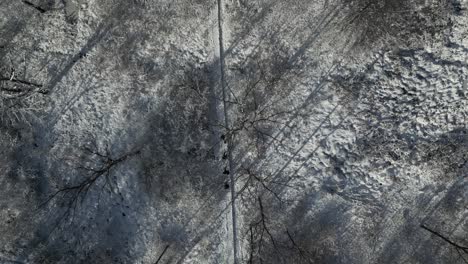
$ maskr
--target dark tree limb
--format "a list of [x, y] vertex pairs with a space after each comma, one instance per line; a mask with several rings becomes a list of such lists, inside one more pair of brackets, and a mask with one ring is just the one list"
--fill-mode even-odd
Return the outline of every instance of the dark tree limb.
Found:
[[468, 247], [466, 246], [462, 246], [456, 243], [445, 237], [436, 231], [433, 230], [426, 226], [427, 225], [422, 224], [421, 227], [422, 228], [431, 233], [437, 236], [446, 242], [455, 247], [458, 249], [459, 249], [468, 254]]
[[22, 1], [22, 2], [27, 5], [35, 9], [41, 13], [44, 13], [48, 11], [43, 8], [29, 1], [25, 0]]
[[427, 231], [443, 240], [455, 248], [465, 263], [468, 263], [468, 262], [463, 255], [463, 253], [466, 254], [468, 254], [468, 246], [464, 246], [460, 245], [455, 242], [444, 236], [438, 232], [434, 230], [430, 229], [430, 228], [423, 224], [421, 224], [420, 227]]
[[258, 199], [261, 215], [261, 221], [264, 229], [267, 233], [269, 237], [275, 248], [277, 248], [277, 246], [275, 240], [270, 231], [266, 223], [266, 218], [267, 218], [265, 214], [264, 209], [261, 198], [259, 196]]
[[106, 183], [105, 181], [104, 186], [108, 185], [111, 188], [110, 172], [114, 167], [127, 159], [132, 156], [139, 154], [140, 152], [139, 150], [127, 153], [118, 158], [114, 159], [111, 157], [109, 153], [103, 154], [89, 149], [85, 149], [89, 152], [96, 155], [103, 160], [101, 165], [98, 169], [90, 168], [85, 166], [79, 167], [91, 172], [91, 176], [87, 178], [78, 184], [64, 187], [58, 190], [53, 194], [44, 202], [39, 206], [42, 207], [47, 204], [56, 197], [60, 194], [64, 194], [72, 192], [74, 193], [69, 205], [76, 207], [80, 195], [82, 202], [88, 192], [96, 182], [99, 178], [105, 177]]
[[158, 264], [161, 260], [166, 252], [170, 246], [171, 245], [167, 245], [164, 249], [163, 251], [159, 256], [155, 263], [156, 264]]
[[[253, 184], [256, 182], [260, 183], [261, 186], [266, 190], [272, 194], [280, 203], [284, 203], [284, 202], [279, 195], [266, 184], [264, 179], [263, 179], [258, 176], [248, 168], [243, 168], [248, 176], [249, 177], [247, 182], [245, 183], [248, 185], [249, 183]], [[242, 191], [245, 188], [241, 188]], [[247, 185], [246, 187], [247, 188], [248, 186]]]
[[299, 246], [293, 238], [293, 237], [290, 233], [288, 229], [286, 229], [286, 231], [288, 238], [291, 242], [293, 246], [293, 248], [297, 249], [301, 257], [306, 260], [310, 263], [312, 263], [310, 259], [310, 253], [306, 251]]
[[2, 77], [1, 76], [0, 81], [8, 81], [10, 82], [24, 84], [29, 86], [33, 86], [37, 88], [41, 88], [44, 87], [40, 84], [35, 83], [24, 80], [17, 79], [13, 78], [8, 78]]

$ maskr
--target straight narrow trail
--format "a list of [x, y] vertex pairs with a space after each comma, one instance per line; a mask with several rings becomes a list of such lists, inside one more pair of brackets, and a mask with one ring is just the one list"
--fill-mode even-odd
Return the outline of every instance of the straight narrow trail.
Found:
[[[219, 41], [219, 52], [220, 80], [222, 91], [223, 100], [224, 116], [224, 125], [227, 132], [231, 131], [230, 130], [230, 125], [228, 101], [228, 94], [226, 90], [225, 67], [225, 57], [223, 33], [224, 12], [223, 7], [223, 0], [217, 0], [218, 14], [218, 19]], [[236, 200], [235, 179], [235, 167], [233, 163], [232, 150], [232, 139], [230, 135], [226, 137], [228, 160], [230, 182], [231, 198], [232, 229], [233, 241], [233, 263], [238, 264], [238, 253], [237, 230]]]

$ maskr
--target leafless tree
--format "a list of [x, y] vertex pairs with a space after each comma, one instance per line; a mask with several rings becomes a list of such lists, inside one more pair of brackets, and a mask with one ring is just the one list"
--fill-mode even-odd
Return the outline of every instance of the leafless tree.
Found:
[[[19, 69], [10, 56], [7, 56], [9, 60], [4, 66], [0, 68], [0, 122], [6, 126], [17, 127], [25, 124], [30, 125], [31, 120], [35, 119], [39, 111], [38, 101], [32, 96], [39, 95], [46, 95], [47, 93], [42, 84], [38, 83], [29, 79], [26, 75], [26, 67], [23, 69]], [[26, 61], [20, 62], [26, 66]]]
[[112, 154], [107, 144], [104, 152], [99, 151], [96, 146], [92, 147], [86, 146], [82, 147], [83, 154], [88, 156], [88, 159], [91, 160], [91, 164], [88, 162], [75, 168], [75, 169], [84, 174], [84, 179], [73, 184], [67, 184], [61, 187], [51, 195], [43, 202], [39, 206], [40, 210], [48, 205], [54, 200], [60, 197], [62, 199], [57, 202], [66, 206], [65, 211], [60, 217], [54, 229], [69, 217], [71, 217], [72, 223], [78, 206], [84, 202], [89, 191], [100, 186], [99, 197], [106, 188], [109, 193], [115, 193], [121, 196], [121, 199], [125, 199], [121, 195], [116, 181], [112, 176], [112, 171], [120, 164], [132, 157], [140, 154], [140, 150], [135, 150], [116, 157]]

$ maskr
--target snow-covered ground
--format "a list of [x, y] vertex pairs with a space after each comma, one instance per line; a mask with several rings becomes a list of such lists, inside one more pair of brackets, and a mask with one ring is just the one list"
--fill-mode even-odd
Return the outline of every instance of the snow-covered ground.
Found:
[[[115, 0], [19, 1], [0, 1], [0, 263], [234, 263], [233, 242], [239, 245], [238, 263], [467, 263], [467, 225], [468, 73], [468, 18], [466, 1], [339, 0], [295, 1], [198, 0], [188, 1], [142, 0]], [[223, 4], [223, 39], [229, 128], [224, 122], [219, 44], [218, 3]], [[231, 175], [235, 180], [236, 225], [231, 215]], [[228, 146], [233, 152], [232, 164], [228, 164]], [[237, 241], [233, 237], [233, 227], [238, 231]]]

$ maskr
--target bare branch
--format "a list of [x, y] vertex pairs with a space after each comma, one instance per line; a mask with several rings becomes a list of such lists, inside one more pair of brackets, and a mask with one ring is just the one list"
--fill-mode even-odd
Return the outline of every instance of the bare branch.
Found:
[[171, 245], [167, 245], [164, 249], [163, 251], [158, 258], [155, 263], [156, 264], [158, 264], [166, 252], [170, 246]]
[[27, 5], [32, 7], [41, 13], [44, 13], [48, 11], [39, 6], [34, 4], [34, 3], [31, 2], [26, 0], [23, 0], [23, 3]]
[[420, 227], [434, 235], [440, 238], [455, 248], [464, 261], [464, 262], [468, 263], [464, 257], [463, 254], [468, 254], [468, 246], [464, 246], [460, 245], [446, 237], [436, 231], [431, 229], [425, 225], [421, 223]]
[[89, 191], [96, 183], [100, 179], [104, 177], [105, 181], [103, 185], [103, 188], [107, 186], [113, 191], [112, 183], [110, 177], [110, 173], [113, 168], [127, 159], [132, 156], [139, 154], [140, 152], [139, 150], [127, 153], [116, 159], [111, 158], [109, 153], [105, 155], [90, 149], [84, 148], [89, 152], [98, 156], [101, 160], [101, 167], [97, 169], [86, 167], [88, 166], [81, 166], [78, 168], [91, 172], [91, 176], [85, 179], [76, 185], [66, 186], [58, 190], [49, 197], [49, 198], [39, 205], [39, 209], [43, 207], [49, 203], [59, 195], [63, 196], [70, 193], [73, 194], [68, 202], [68, 207], [63, 218], [69, 215], [71, 211], [75, 214], [76, 208], [79, 201], [83, 202], [87, 195]]

